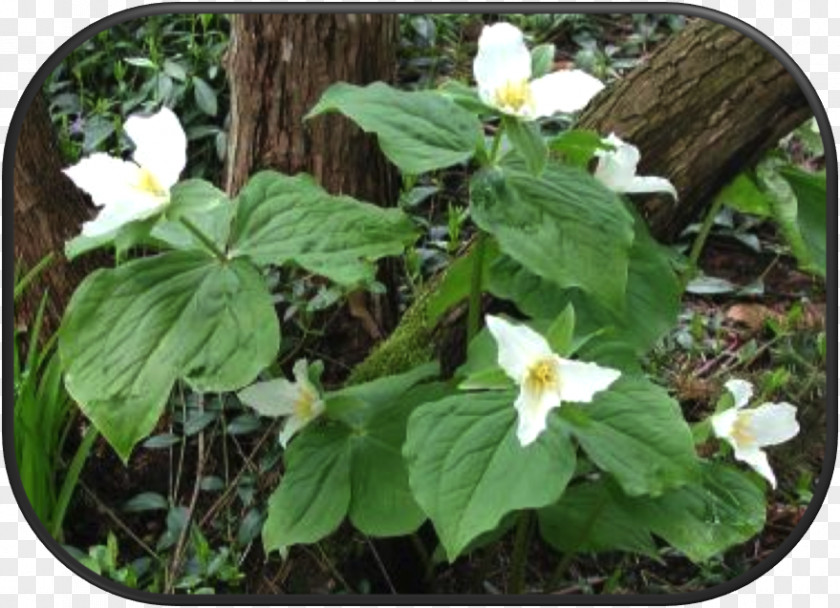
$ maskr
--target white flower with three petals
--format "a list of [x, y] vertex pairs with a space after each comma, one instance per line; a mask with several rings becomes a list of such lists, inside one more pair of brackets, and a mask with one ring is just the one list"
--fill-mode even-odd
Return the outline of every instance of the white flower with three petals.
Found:
[[580, 70], [571, 70], [554, 72], [532, 80], [532, 61], [521, 31], [510, 23], [498, 23], [484, 27], [478, 41], [478, 51], [473, 64], [473, 70], [480, 97], [484, 103], [507, 114], [530, 120], [553, 115], [557, 112], [569, 113], [582, 109], [604, 86], [598, 79]]
[[253, 384], [238, 393], [239, 399], [245, 404], [253, 408], [261, 415], [269, 417], [288, 417], [279, 436], [279, 443], [285, 448], [294, 435], [324, 412], [325, 404], [317, 388], [309, 379], [307, 360], [296, 361], [293, 370], [294, 382], [281, 378]]
[[782, 443], [794, 437], [799, 431], [799, 425], [796, 419], [796, 407], [786, 402], [776, 403], [765, 403], [754, 408], [746, 408], [753, 394], [753, 385], [745, 380], [735, 379], [726, 382], [725, 387], [734, 399], [734, 406], [711, 417], [711, 424], [716, 436], [725, 440], [732, 446], [735, 458], [747, 464], [768, 480], [772, 487], [776, 488], [776, 478], [769, 464], [767, 455], [761, 448]]
[[608, 388], [620, 375], [619, 371], [591, 363], [564, 359], [554, 353], [545, 338], [526, 326], [511, 323], [499, 317], [487, 315], [486, 323], [498, 346], [498, 363], [507, 375], [519, 385], [520, 392], [514, 404], [518, 414], [517, 438], [523, 447], [533, 443], [546, 428], [548, 414], [564, 402], [590, 403], [595, 394]]
[[652, 176], [636, 176], [637, 168], [640, 158], [640, 153], [637, 147], [622, 140], [614, 132], [602, 141], [615, 149], [609, 150], [600, 149], [595, 152], [598, 162], [593, 176], [614, 192], [623, 193], [636, 193], [665, 192], [678, 199], [677, 191], [673, 185], [668, 179]]
[[126, 133], [135, 145], [132, 162], [102, 153], [95, 153], [63, 171], [77, 186], [91, 195], [94, 204], [102, 208], [95, 219], [84, 224], [82, 230], [82, 236], [95, 237], [112, 233], [125, 224], [150, 217], [160, 212], [170, 199], [170, 190], [177, 181], [186, 164], [187, 139], [179, 120], [171, 110], [164, 107], [157, 113], [150, 116], [132, 115], [126, 121], [124, 127]]

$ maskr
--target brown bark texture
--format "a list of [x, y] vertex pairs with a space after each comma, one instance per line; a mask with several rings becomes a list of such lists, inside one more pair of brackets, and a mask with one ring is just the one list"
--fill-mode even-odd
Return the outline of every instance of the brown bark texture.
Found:
[[340, 81], [363, 85], [377, 80], [392, 81], [396, 72], [396, 49], [398, 23], [396, 14], [262, 14], [233, 16], [230, 46], [226, 63], [231, 92], [231, 120], [225, 188], [229, 194], [235, 194], [254, 171], [265, 168], [273, 168], [291, 174], [308, 171], [330, 192], [347, 194], [381, 204], [394, 200], [393, 175], [372, 138], [366, 136], [348, 120], [339, 116], [320, 117], [304, 123], [303, 118], [330, 84]]
[[581, 116], [579, 126], [606, 134], [613, 131], [623, 139], [637, 145], [642, 153], [639, 174], [667, 176], [680, 192], [680, 201], [674, 205], [669, 197], [654, 197], [642, 206], [655, 237], [665, 241], [672, 240], [691, 222], [698, 218], [713, 196], [738, 173], [751, 166], [770, 148], [812, 114], [803, 92], [781, 63], [755, 41], [723, 25], [699, 19], [653, 53], [648, 61], [599, 96]]
[[46, 334], [57, 328], [64, 307], [78, 284], [99, 263], [97, 256], [88, 256], [78, 262], [70, 263], [63, 257], [64, 242], [78, 234], [82, 223], [90, 218], [92, 210], [81, 191], [60, 171], [63, 167], [44, 99], [40, 93], [34, 99], [24, 119], [14, 152], [13, 193], [13, 247], [16, 269], [20, 263], [24, 271], [33, 267], [50, 252], [55, 256], [53, 262], [30, 288], [27, 294], [15, 307], [15, 322], [24, 325], [30, 323], [47, 285], [49, 294], [45, 322]]

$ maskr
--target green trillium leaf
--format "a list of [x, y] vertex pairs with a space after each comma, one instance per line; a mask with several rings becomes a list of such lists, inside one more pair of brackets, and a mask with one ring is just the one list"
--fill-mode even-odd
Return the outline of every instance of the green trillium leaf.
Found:
[[659, 497], [631, 497], [623, 492], [609, 476], [583, 482], [570, 486], [559, 501], [539, 512], [540, 527], [543, 538], [561, 552], [590, 552], [627, 551], [657, 557], [653, 536], [661, 538], [695, 562], [703, 562], [738, 544], [745, 542], [762, 530], [765, 520], [765, 499], [763, 490], [744, 473], [728, 465], [703, 461], [697, 482], [667, 492]]
[[599, 468], [613, 474], [625, 492], [631, 495], [649, 494], [660, 495], [667, 489], [680, 486], [697, 478], [698, 461], [690, 428], [683, 417], [678, 403], [669, 397], [666, 391], [642, 378], [623, 375], [607, 390], [596, 394], [592, 402], [585, 404], [564, 403], [559, 410], [561, 419], [589, 457]]
[[451, 389], [440, 383], [414, 385], [438, 373], [437, 366], [432, 364], [402, 374], [347, 388], [327, 395], [326, 410], [332, 420], [322, 425], [312, 424], [290, 443], [286, 456], [286, 472], [279, 486], [270, 499], [268, 517], [262, 531], [267, 552], [296, 544], [316, 542], [336, 529], [346, 515], [363, 534], [380, 537], [404, 535], [415, 531], [426, 518], [410, 493], [406, 466], [401, 455], [409, 415], [420, 403], [441, 398]]
[[495, 529], [506, 514], [521, 509], [544, 507], [556, 501], [563, 492], [575, 468], [575, 449], [558, 426], [551, 424], [535, 443], [523, 448], [516, 437], [516, 412], [513, 406], [515, 393], [508, 391], [483, 393], [463, 393], [421, 406], [410, 417], [404, 452], [409, 468], [409, 478], [415, 498], [432, 521], [451, 562], [478, 536]]
[[467, 160], [473, 155], [481, 138], [481, 124], [473, 113], [461, 107], [448, 97], [432, 91], [401, 91], [379, 82], [363, 87], [341, 82], [330, 86], [309, 113], [307, 119], [329, 112], [340, 112], [352, 120], [365, 131], [376, 134], [383, 154], [404, 172], [416, 175], [457, 164]]
[[235, 390], [253, 381], [259, 372], [273, 361], [279, 345], [279, 327], [271, 298], [258, 271], [244, 259], [221, 264], [204, 252], [170, 252], [159, 256], [139, 259], [115, 268], [99, 270], [88, 276], [71, 298], [59, 334], [59, 348], [68, 391], [122, 458], [126, 461], [134, 445], [153, 431], [176, 380], [183, 379], [199, 392]]
[[385, 256], [398, 255], [417, 238], [416, 231], [410, 219], [399, 209], [385, 209], [344, 196], [331, 196], [307, 176], [289, 177], [273, 171], [264, 171], [253, 176], [238, 195], [230, 256], [248, 256], [257, 264], [281, 264], [292, 262], [343, 285], [352, 286], [373, 280], [375, 272], [373, 261]]
[[581, 169], [548, 163], [539, 177], [535, 177], [526, 170], [522, 162], [508, 156], [501, 166], [487, 168], [474, 175], [470, 184], [472, 217], [479, 227], [495, 236], [502, 252], [523, 266], [530, 272], [560, 287], [577, 287], [597, 298], [610, 309], [620, 312], [624, 307], [628, 268], [628, 253], [633, 241], [633, 219], [618, 197]]

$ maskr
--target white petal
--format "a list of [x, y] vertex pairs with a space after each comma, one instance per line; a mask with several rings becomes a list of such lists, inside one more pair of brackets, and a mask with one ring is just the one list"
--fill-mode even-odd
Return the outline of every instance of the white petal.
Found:
[[296, 384], [281, 378], [251, 385], [238, 393], [239, 400], [264, 416], [275, 417], [293, 414], [295, 403], [299, 397], [300, 389]]
[[593, 176], [614, 192], [625, 192], [631, 187], [636, 174], [637, 166], [640, 159], [640, 152], [636, 147], [623, 141], [616, 134], [612, 133], [602, 141], [616, 148], [612, 150], [597, 150], [595, 154], [600, 157]]
[[672, 183], [667, 179], [653, 176], [645, 177], [638, 176], [633, 178], [628, 187], [624, 191], [628, 193], [637, 193], [664, 192], [668, 193], [676, 200], [678, 200], [678, 194]]
[[487, 327], [497, 342], [498, 350], [498, 363], [511, 379], [521, 384], [525, 377], [530, 366], [539, 360], [553, 355], [550, 347], [546, 340], [540, 335], [526, 326], [511, 323], [500, 317], [486, 315], [486, 321]]
[[133, 157], [138, 164], [149, 170], [164, 189], [169, 190], [178, 180], [186, 164], [187, 138], [177, 116], [169, 109], [164, 107], [156, 114], [147, 117], [133, 115], [126, 120], [124, 129], [135, 145]]
[[532, 444], [546, 428], [548, 415], [552, 409], [560, 406], [561, 402], [560, 395], [555, 391], [542, 391], [538, 393], [528, 389], [524, 384], [514, 405], [518, 413], [517, 437], [522, 447]]
[[279, 443], [285, 448], [287, 447], [288, 443], [297, 432], [306, 426], [311, 419], [303, 420], [295, 416], [292, 416], [287, 419], [282, 430], [279, 435]]
[[541, 117], [550, 116], [558, 112], [570, 113], [583, 109], [595, 95], [596, 95], [605, 87], [601, 81], [585, 72], [580, 70], [555, 71], [531, 82], [531, 92], [533, 96], [535, 105], [535, 117]]
[[614, 369], [603, 367], [594, 363], [559, 359], [560, 363], [560, 396], [563, 401], [586, 403], [591, 402], [595, 394], [606, 389], [620, 377], [620, 372]]
[[478, 43], [478, 51], [473, 64], [473, 71], [480, 97], [486, 104], [495, 105], [495, 92], [507, 83], [527, 82], [531, 76], [531, 56], [525, 44], [522, 32], [510, 23], [498, 23], [483, 28]]
[[104, 235], [131, 221], [143, 219], [154, 214], [166, 203], [165, 199], [135, 188], [140, 179], [141, 169], [134, 163], [100, 153], [95, 153], [63, 171], [79, 188], [89, 193], [96, 206], [104, 207], [94, 220], [83, 225], [82, 234], [89, 237]]
[[749, 430], [759, 446], [775, 445], [789, 440], [799, 433], [799, 425], [796, 419], [796, 407], [791, 404], [783, 402], [781, 403], [766, 403], [750, 411]]
[[306, 359], [300, 359], [295, 362], [293, 369], [293, 377], [295, 378], [295, 382], [299, 384], [310, 384], [309, 380], [308, 371], [308, 363]]
[[731, 438], [733, 427], [738, 416], [738, 409], [733, 407], [725, 410], [716, 414], [711, 417], [711, 423], [716, 436], [723, 439], [727, 439], [734, 446], [734, 442]]
[[748, 381], [740, 379], [731, 379], [724, 384], [724, 386], [729, 393], [733, 396], [735, 408], [743, 408], [748, 404], [753, 394], [753, 385]]
[[767, 456], [765, 452], [758, 448], [751, 448], [744, 450], [734, 449], [734, 456], [735, 458], [746, 463], [762, 476], [766, 478], [774, 489], [776, 486], [776, 479], [773, 471], [769, 464]]

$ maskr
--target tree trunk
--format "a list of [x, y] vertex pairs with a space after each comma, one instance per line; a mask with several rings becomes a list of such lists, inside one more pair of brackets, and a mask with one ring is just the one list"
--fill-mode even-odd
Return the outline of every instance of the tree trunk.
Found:
[[802, 91], [780, 62], [753, 40], [723, 25], [699, 19], [657, 50], [648, 61], [600, 96], [581, 117], [579, 125], [605, 134], [612, 131], [641, 149], [640, 175], [667, 176], [678, 189], [681, 199], [675, 205], [669, 197], [656, 197], [642, 206], [653, 233], [659, 240], [672, 241], [692, 221], [698, 217], [714, 195], [741, 171], [753, 165], [765, 151], [809, 117], [812, 112]]
[[[699, 19], [658, 49], [647, 62], [596, 98], [580, 118], [579, 126], [606, 134], [612, 131], [641, 149], [640, 175], [668, 176], [680, 193], [679, 203], [653, 196], [643, 207], [656, 237], [662, 240], [672, 239], [706, 207], [716, 192], [736, 175], [756, 162], [763, 153], [812, 114], [807, 101], [793, 78], [776, 59], [750, 39], [722, 25]], [[399, 372], [444, 344], [458, 331], [457, 315], [444, 316], [440, 327], [424, 319], [425, 296], [419, 296], [392, 335], [354, 370], [352, 378], [360, 381]], [[403, 352], [407, 345], [416, 349], [414, 353]], [[428, 289], [434, 289], [437, 281], [431, 281]]]
[[[62, 164], [43, 97], [39, 92], [26, 113], [14, 152], [13, 192], [14, 196], [13, 219], [13, 248], [16, 265], [21, 264], [24, 271], [33, 267], [50, 252], [57, 256], [35, 285], [49, 285], [49, 301], [46, 311], [45, 325], [46, 335], [58, 326], [64, 307], [78, 284], [97, 264], [97, 256], [88, 256], [82, 261], [69, 263], [62, 257], [64, 242], [79, 233], [81, 224], [90, 218], [92, 208], [72, 182], [61, 172]], [[34, 286], [15, 307], [15, 322], [24, 325], [31, 322], [44, 290]]]
[[[398, 16], [394, 14], [250, 14], [233, 16], [226, 66], [230, 85], [231, 117], [225, 189], [233, 196], [256, 170], [271, 168], [290, 174], [305, 172], [312, 174], [324, 188], [334, 194], [345, 194], [384, 206], [393, 205], [399, 190], [398, 175], [380, 153], [375, 141], [342, 116], [326, 116], [304, 123], [303, 118], [330, 85], [339, 81], [361, 84], [379, 80], [392, 81], [396, 73], [396, 45], [398, 38]], [[350, 311], [372, 337], [379, 337], [381, 329], [391, 327], [396, 321], [396, 283], [386, 263], [379, 279], [387, 286], [387, 298], [376, 298], [372, 314], [360, 293], [351, 295]]]
[[349, 121], [339, 116], [330, 116], [304, 123], [303, 118], [328, 86], [338, 81], [364, 84], [377, 80], [393, 80], [396, 70], [397, 15], [281, 14], [259, 15], [234, 15], [227, 65], [231, 94], [231, 124], [225, 185], [229, 194], [235, 194], [254, 170], [272, 168], [288, 173], [309, 172], [330, 192], [347, 194], [382, 204], [393, 201], [392, 174], [372, 138], [366, 136]]

